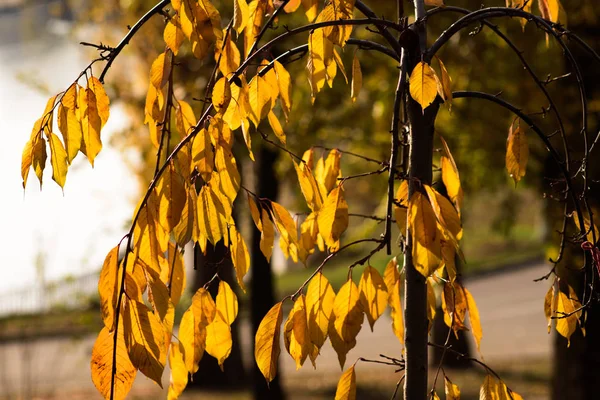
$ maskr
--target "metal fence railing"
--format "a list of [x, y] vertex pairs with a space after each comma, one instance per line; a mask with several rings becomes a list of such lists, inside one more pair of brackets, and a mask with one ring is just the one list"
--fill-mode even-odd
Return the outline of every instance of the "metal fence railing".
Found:
[[68, 277], [58, 281], [16, 290], [0, 293], [0, 317], [18, 314], [31, 314], [47, 312], [57, 308], [64, 308], [71, 309], [83, 307], [89, 304], [90, 300], [96, 298], [97, 293], [98, 272], [95, 272], [75, 277]]

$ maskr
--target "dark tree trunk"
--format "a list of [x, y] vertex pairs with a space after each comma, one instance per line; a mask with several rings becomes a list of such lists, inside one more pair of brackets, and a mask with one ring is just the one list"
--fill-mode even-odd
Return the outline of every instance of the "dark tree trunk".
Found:
[[[552, 400], [562, 399], [585, 400], [599, 398], [600, 388], [600, 306], [597, 301], [592, 301], [591, 306], [588, 310], [585, 326], [586, 333], [584, 338], [582, 331], [578, 330], [572, 335], [569, 348], [566, 340], [555, 332], [553, 341], [554, 353], [552, 387]], [[600, 27], [583, 13], [586, 7], [595, 7], [595, 3], [590, 0], [575, 0], [564, 4], [569, 16], [569, 30], [578, 34], [594, 49], [598, 49], [600, 45]], [[598, 74], [598, 63], [590, 57], [578, 46], [571, 46], [571, 50], [579, 65], [583, 74], [588, 104], [598, 98], [600, 91], [600, 83], [597, 78]], [[568, 138], [573, 149], [583, 149], [580, 132], [580, 107], [564, 107], [567, 111], [563, 116], [563, 120], [567, 121], [567, 131], [575, 133]], [[588, 170], [589, 194], [590, 205], [598, 209], [600, 197], [600, 188], [597, 182], [600, 177], [600, 166], [597, 154], [591, 156]], [[581, 295], [581, 274], [562, 268], [563, 276]], [[588, 108], [590, 119], [588, 137], [597, 134], [599, 115]], [[567, 255], [567, 259], [563, 261], [564, 265], [581, 265], [581, 250], [578, 249]], [[562, 218], [562, 208], [550, 203], [547, 214], [551, 221]], [[574, 80], [559, 81], [563, 86], [561, 91], [562, 95], [574, 92]], [[578, 96], [575, 102], [568, 94], [564, 104], [579, 104]], [[556, 176], [548, 165], [546, 176]], [[594, 215], [594, 224], [598, 226], [599, 217], [597, 211]], [[589, 265], [585, 267], [589, 274], [597, 272]], [[579, 159], [582, 155], [578, 154], [571, 158]], [[590, 274], [587, 283], [591, 279]]]
[[[205, 353], [200, 361], [198, 371], [193, 375], [193, 379], [187, 386], [191, 389], [203, 389], [228, 391], [242, 388], [247, 383], [241, 355], [238, 324], [240, 317], [231, 325], [233, 345], [231, 353], [224, 363], [224, 371], [221, 371], [216, 359]], [[228, 249], [220, 242], [215, 246], [208, 244], [206, 255], [202, 254], [200, 247], [196, 244], [194, 248], [195, 272], [193, 288], [195, 291], [211, 279], [218, 270], [220, 278], [224, 280], [235, 290], [237, 286]], [[218, 285], [213, 283], [209, 288], [212, 298], [216, 297]]]
[[[253, 225], [252, 232], [251, 259], [251, 271], [252, 277], [250, 286], [251, 304], [251, 317], [253, 338], [263, 318], [275, 302], [273, 283], [273, 276], [271, 266], [260, 250], [260, 243], [261, 233]], [[275, 164], [278, 154], [262, 146], [256, 162], [255, 185], [256, 194], [262, 197], [275, 200], [279, 191], [279, 186], [275, 170]], [[279, 400], [285, 398], [280, 383], [281, 372], [279, 369], [275, 378], [268, 386], [264, 377], [253, 360], [252, 376], [254, 400]], [[253, 347], [254, 351], [254, 340], [252, 340]]]

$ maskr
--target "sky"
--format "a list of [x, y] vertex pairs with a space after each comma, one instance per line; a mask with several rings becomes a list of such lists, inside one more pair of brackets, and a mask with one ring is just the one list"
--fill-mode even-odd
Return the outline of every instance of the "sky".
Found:
[[[109, 136], [125, 124], [124, 114], [113, 104], [108, 122], [102, 132], [104, 147], [97, 158], [93, 170], [86, 158], [79, 154], [69, 170], [64, 191], [53, 181], [49, 156], [45, 170], [42, 191], [32, 170], [26, 187], [23, 191], [20, 169], [22, 149], [29, 138], [34, 121], [41, 116], [48, 98], [67, 87], [89, 62], [73, 37], [55, 37], [43, 17], [0, 15], [0, 132], [2, 143], [0, 147], [0, 239], [0, 294], [35, 284], [37, 277], [35, 261], [39, 254], [43, 255], [45, 279], [52, 280], [68, 275], [82, 275], [99, 269], [107, 253], [122, 237], [135, 205], [137, 185], [133, 176], [128, 175], [122, 155], [107, 144]], [[49, 90], [48, 94], [39, 88], [44, 86]]]

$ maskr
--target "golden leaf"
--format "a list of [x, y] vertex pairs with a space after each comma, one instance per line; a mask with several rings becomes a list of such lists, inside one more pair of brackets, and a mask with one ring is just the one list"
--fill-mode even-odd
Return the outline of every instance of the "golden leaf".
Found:
[[236, 272], [237, 282], [245, 293], [245, 287], [243, 279], [249, 269], [250, 263], [250, 255], [245, 242], [241, 234], [237, 231], [233, 225], [230, 228], [231, 254], [232, 262]]
[[198, 206], [197, 210], [198, 214], [198, 224], [200, 229], [211, 243], [215, 245], [227, 234], [226, 211], [223, 204], [210, 185], [204, 185], [201, 190], [198, 199]]
[[305, 219], [300, 228], [301, 232], [300, 239], [300, 246], [303, 251], [307, 257], [314, 252], [314, 248], [317, 242], [318, 233], [317, 214], [313, 212]]
[[[98, 336], [94, 344], [92, 351], [91, 368], [92, 380], [97, 389], [103, 396], [107, 400], [111, 398], [111, 389], [113, 377], [113, 358], [115, 342], [114, 336], [116, 332], [110, 332], [107, 327], [103, 327]], [[137, 371], [136, 367], [130, 361], [125, 344], [122, 324], [120, 324], [121, 328], [117, 332], [116, 373], [114, 377], [114, 400], [120, 400], [125, 399], [134, 381]]]
[[212, 94], [212, 101], [215, 108], [218, 112], [224, 112], [227, 108], [230, 102], [232, 97], [231, 90], [229, 82], [225, 77], [222, 77], [214, 84]]
[[506, 162], [506, 167], [509, 174], [513, 179], [516, 185], [526, 173], [526, 168], [529, 154], [529, 150], [525, 130], [520, 127], [520, 122], [517, 122], [516, 130], [514, 128], [514, 124], [511, 124], [507, 141]]
[[441, 158], [442, 179], [447, 191], [448, 195], [454, 204], [459, 214], [463, 199], [463, 193], [460, 181], [458, 169], [457, 168], [453, 157], [445, 140], [440, 135], [440, 140], [444, 150], [444, 154]]
[[52, 133], [49, 133], [49, 142], [51, 157], [51, 162], [53, 170], [53, 180], [63, 189], [66, 179], [66, 175], [68, 170], [67, 159], [67, 154], [64, 148], [62, 143], [56, 134]]
[[131, 362], [137, 368], [145, 375], [156, 382], [162, 387], [161, 377], [165, 366], [167, 352], [164, 341], [165, 336], [163, 327], [160, 321], [150, 310], [146, 305], [137, 301], [128, 300], [125, 304], [123, 315], [125, 337], [125, 341]]
[[309, 208], [313, 211], [319, 211], [324, 203], [317, 183], [308, 164], [302, 161], [299, 166], [294, 160], [294, 166], [297, 174], [300, 187]]
[[101, 126], [104, 127], [109, 117], [109, 108], [110, 102], [101, 82], [95, 77], [91, 76], [87, 82], [87, 87], [93, 91], [96, 101], [96, 105], [99, 116], [101, 120]]
[[341, 153], [337, 149], [333, 149], [328, 155], [327, 159], [325, 161], [322, 173], [316, 175], [319, 182], [322, 183], [328, 193], [337, 185], [338, 179], [341, 175], [340, 163], [341, 157]]
[[159, 211], [158, 220], [164, 229], [169, 232], [173, 230], [178, 224], [181, 219], [183, 210], [185, 206], [188, 196], [183, 177], [177, 173], [172, 160], [161, 177], [158, 185], [159, 199]]
[[208, 134], [205, 129], [201, 129], [194, 138], [192, 145], [192, 154], [191, 167], [197, 169], [204, 181], [208, 181], [210, 179], [214, 166], [214, 151]]
[[285, 146], [286, 144], [286, 135], [277, 117], [273, 111], [268, 112], [268, 121], [273, 131], [273, 132], [279, 141]]
[[362, 85], [362, 73], [359, 60], [358, 59], [355, 52], [352, 65], [352, 73], [351, 94], [351, 98], [353, 102], [355, 102], [360, 92]]
[[375, 322], [383, 313], [387, 305], [388, 297], [388, 290], [384, 281], [380, 274], [376, 269], [369, 265], [364, 268], [358, 287], [360, 294], [360, 303], [366, 315], [372, 330]]
[[320, 271], [310, 282], [306, 294], [306, 305], [308, 325], [310, 340], [315, 347], [313, 351], [309, 354], [314, 365], [320, 349], [328, 337], [329, 322], [332, 311], [335, 298], [335, 293], [326, 277]]
[[459, 215], [448, 199], [447, 199], [429, 185], [423, 185], [425, 189], [437, 220], [443, 229], [443, 231], [452, 241], [458, 249], [458, 242], [462, 237], [462, 226]]
[[165, 51], [167, 52], [162, 53], [156, 58], [152, 64], [150, 72], [150, 81], [153, 86], [158, 90], [165, 86], [168, 80], [171, 73], [171, 62], [172, 56], [170, 50]]
[[311, 22], [317, 17], [318, 7], [318, 0], [301, 0], [303, 7], [305, 11], [305, 15], [307, 18], [309, 22]]
[[290, 311], [288, 318], [284, 326], [284, 343], [288, 352], [296, 362], [296, 370], [300, 369], [307, 357], [311, 352], [314, 346], [311, 341], [307, 321], [307, 312], [304, 294], [302, 294], [295, 300], [293, 308]]
[[225, 36], [226, 37], [223, 44], [217, 43], [216, 48], [215, 56], [215, 60], [219, 60], [220, 56], [219, 69], [224, 76], [224, 77], [229, 78], [229, 75], [235, 72], [239, 68], [240, 64], [240, 53], [235, 43], [231, 39], [231, 34]]
[[77, 94], [76, 89], [78, 85], [71, 85], [62, 98], [58, 110], [58, 116], [57, 120], [59, 129], [62, 134], [67, 154], [67, 161], [70, 164], [77, 154], [80, 148], [82, 140], [82, 129], [81, 124], [77, 118], [76, 110], [77, 108]]
[[460, 400], [460, 391], [459, 387], [455, 384], [446, 376], [444, 376], [445, 385], [445, 390], [446, 400]]
[[249, 16], [249, 12], [248, 5], [246, 0], [234, 0], [233, 27], [239, 35], [243, 31], [247, 23]]
[[427, 279], [427, 316], [429, 323], [428, 330], [430, 331], [433, 325], [433, 321], [436, 313], [436, 298], [435, 291], [433, 286], [434, 282], [432, 276]]
[[241, 177], [238, 170], [236, 161], [231, 150], [220, 142], [220, 144], [216, 146], [215, 159], [215, 166], [220, 178], [220, 190], [226, 197], [230, 206], [232, 206], [241, 186]]
[[276, 60], [275, 59], [274, 63], [274, 68], [277, 79], [277, 83], [279, 87], [279, 92], [281, 104], [282, 109], [287, 122], [292, 105], [291, 94], [291, 79], [290, 75], [283, 65]]
[[442, 292], [442, 307], [444, 314], [444, 321], [448, 327], [452, 328], [456, 335], [459, 330], [468, 330], [464, 324], [466, 314], [468, 307], [467, 301], [463, 287], [457, 282], [452, 283], [446, 282]]
[[272, 254], [274, 242], [275, 234], [275, 227], [269, 216], [268, 212], [263, 208], [261, 211], [261, 221], [262, 229], [261, 234], [260, 247], [261, 251], [269, 262]]
[[291, 0], [285, 5], [284, 10], [287, 13], [292, 13], [297, 10], [301, 3], [301, 0]]
[[[280, 247], [287, 259], [290, 255], [295, 262], [297, 261], [297, 228], [295, 223], [289, 212], [281, 205], [275, 202], [271, 202], [273, 219], [280, 234]], [[264, 218], [263, 220], [263, 231], [264, 229]]]
[[562, 336], [566, 338], [568, 343], [567, 346], [570, 346], [570, 337], [577, 329], [579, 322], [581, 304], [578, 299], [576, 294], [573, 289], [569, 286], [569, 293], [568, 295], [559, 290], [557, 296], [555, 313], [556, 321], [556, 331]]
[[332, 314], [332, 318], [335, 318], [334, 327], [339, 336], [344, 342], [348, 343], [354, 340], [362, 327], [363, 317], [363, 311], [359, 302], [360, 294], [357, 287], [352, 280], [348, 280], [340, 289], [335, 298]]
[[260, 370], [267, 382], [271, 382], [274, 378], [277, 372], [277, 363], [280, 352], [279, 336], [282, 317], [282, 304], [280, 301], [270, 309], [261, 322], [256, 333], [255, 340], [255, 359]]
[[418, 103], [420, 104], [423, 110], [429, 106], [434, 101], [437, 96], [437, 77], [434, 70], [426, 62], [420, 61], [414, 68], [410, 76], [409, 83], [409, 89], [411, 97]]
[[182, 100], [178, 100], [177, 103], [180, 106], [176, 108], [176, 125], [178, 130], [182, 136], [187, 136], [191, 132], [194, 127], [196, 123], [196, 118], [193, 110], [191, 106], [186, 102]]
[[325, 53], [325, 49], [331, 47], [328, 39], [324, 37], [323, 29], [317, 29], [309, 35], [308, 46], [308, 59], [306, 67], [308, 74], [311, 91], [312, 101], [314, 102], [316, 95], [324, 86], [326, 78], [326, 69], [325, 60], [327, 56]]
[[112, 331], [114, 326], [115, 312], [117, 301], [119, 276], [118, 278], [118, 254], [119, 246], [116, 246], [110, 251], [106, 257], [102, 268], [100, 274], [98, 285], [98, 290], [100, 299], [101, 313], [105, 327]]
[[435, 215], [430, 203], [424, 195], [419, 192], [414, 192], [409, 201], [408, 217], [410, 233], [413, 237], [412, 248], [413, 262], [415, 267], [423, 276], [428, 277], [436, 270], [440, 263], [441, 253], [440, 234], [438, 230]]
[[231, 329], [228, 323], [222, 319], [222, 314], [218, 313], [217, 314], [214, 319], [206, 328], [206, 352], [217, 359], [219, 365], [222, 371], [223, 369], [223, 364], [226, 358], [230, 355], [232, 347]]
[[[589, 214], [587, 215], [583, 215], [584, 227], [584, 231], [587, 238], [590, 242], [594, 242], [600, 240], [600, 231], [595, 224], [591, 225]], [[580, 225], [579, 216], [577, 211], [573, 211], [572, 216], [577, 229], [579, 234], [582, 230]]]
[[182, 345], [178, 342], [172, 342], [170, 348], [169, 356], [170, 378], [170, 382], [167, 400], [174, 400], [178, 398], [188, 384], [188, 371], [186, 367], [183, 355], [184, 350]]
[[167, 23], [164, 30], [163, 35], [163, 39], [165, 43], [173, 53], [176, 56], [180, 47], [184, 40], [184, 34], [180, 24], [179, 17], [178, 15], [174, 15]]
[[[444, 64], [439, 57], [437, 59], [440, 67], [442, 79], [441, 80], [442, 92], [444, 100], [451, 108], [452, 100], [452, 80]], [[444, 0], [434, 0], [439, 1], [442, 5]]]
[[216, 306], [217, 314], [221, 314], [220, 315], [223, 321], [230, 325], [232, 324], [237, 316], [238, 312], [238, 302], [237, 297], [227, 282], [223, 281], [219, 281], [218, 293], [216, 297]]
[[272, 87], [263, 77], [256, 75], [250, 82], [248, 86], [249, 94], [249, 113], [248, 115], [253, 124], [257, 127], [262, 119], [266, 117], [271, 110], [273, 105], [272, 91]]
[[332, 248], [336, 246], [336, 243], [347, 228], [349, 223], [348, 210], [348, 206], [344, 198], [344, 192], [343, 187], [339, 186], [334, 189], [331, 192], [324, 202], [322, 207], [319, 211], [317, 219], [319, 231], [328, 247]]
[[79, 100], [78, 100], [81, 118], [80, 120], [82, 128], [82, 140], [80, 149], [87, 157], [93, 167], [95, 158], [102, 148], [100, 133], [102, 125], [102, 121], [95, 92], [88, 86], [85, 90], [80, 90], [79, 93]]
[[342, 374], [338, 383], [336, 391], [335, 400], [356, 400], [356, 378], [353, 364], [349, 369]]
[[[192, 308], [190, 307], [183, 315], [179, 327], [178, 338], [183, 349], [183, 356], [185, 365], [187, 370], [190, 374], [194, 374], [198, 369], [198, 364], [202, 357], [205, 349], [206, 335], [206, 327], [197, 325], [195, 323]], [[195, 329], [195, 325], [200, 328]]]
[[467, 308], [469, 313], [469, 319], [472, 333], [478, 350], [480, 351], [480, 345], [482, 337], [483, 336], [479, 314], [476, 304], [473, 297], [469, 291], [465, 288], [463, 288], [467, 304]]

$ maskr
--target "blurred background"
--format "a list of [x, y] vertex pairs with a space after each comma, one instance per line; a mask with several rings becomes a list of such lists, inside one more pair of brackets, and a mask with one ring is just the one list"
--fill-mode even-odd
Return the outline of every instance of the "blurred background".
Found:
[[[126, 231], [134, 207], [152, 175], [154, 152], [142, 119], [150, 63], [164, 47], [162, 37], [163, 17], [157, 16], [144, 26], [107, 75], [106, 87], [111, 99], [111, 116], [103, 134], [104, 147], [92, 169], [85, 159], [77, 158], [69, 172], [64, 192], [47, 177], [42, 192], [33, 177], [23, 191], [19, 169], [22, 149], [48, 98], [66, 88], [96, 54], [77, 43], [83, 41], [113, 45], [155, 2], [151, 0], [109, 0], [102, 2], [67, 0], [0, 0], [0, 183], [3, 190], [0, 211], [0, 348], [0, 399], [100, 398], [91, 381], [89, 362], [95, 336], [101, 327], [97, 289], [98, 273], [107, 251], [118, 242]], [[481, 351], [487, 363], [504, 378], [509, 387], [529, 399], [585, 398], [595, 390], [598, 358], [592, 321], [586, 339], [578, 331], [567, 351], [565, 340], [548, 331], [542, 307], [549, 282], [533, 282], [551, 269], [543, 260], [556, 255], [561, 214], [560, 205], [548, 199], [550, 179], [556, 176], [544, 148], [530, 135], [531, 154], [527, 175], [516, 188], [504, 170], [505, 145], [511, 116], [492, 105], [471, 100], [455, 100], [451, 111], [441, 109], [436, 129], [447, 140], [457, 162], [465, 192], [463, 249], [467, 263], [460, 266], [463, 282], [477, 300], [484, 334]], [[279, 378], [266, 393], [262, 377], [257, 379], [252, 352], [253, 330], [266, 305], [295, 291], [324, 257], [321, 253], [310, 256], [308, 268], [288, 262], [278, 253], [270, 267], [256, 253], [251, 267], [257, 283], [246, 294], [239, 293], [242, 311], [236, 331], [238, 345], [221, 374], [208, 354], [183, 398], [332, 399], [340, 372], [337, 357], [327, 342], [314, 370], [309, 363], [296, 372], [294, 361], [282, 350]], [[303, 60], [288, 67], [294, 78], [293, 102], [296, 112], [285, 127], [289, 149], [300, 154], [313, 145], [352, 151], [378, 159], [386, 159], [396, 64], [375, 54], [360, 52], [364, 82], [360, 97], [352, 104], [349, 87], [339, 75], [332, 89], [325, 89], [311, 107]], [[509, 48], [485, 28], [476, 35], [460, 34], [440, 54], [457, 88], [501, 93], [506, 99], [532, 113], [547, 106]], [[273, 150], [256, 135], [254, 145], [257, 162], [242, 161], [243, 179], [258, 192], [277, 199], [292, 211], [305, 212], [295, 180], [283, 178], [293, 170], [288, 157]], [[521, 27], [517, 21], [499, 22], [500, 29], [509, 34], [542, 79], [567, 72], [561, 52], [532, 26]], [[403, 346], [391, 332], [389, 315], [383, 315], [372, 332], [364, 326], [347, 360], [359, 357], [378, 359], [380, 354], [400, 358]], [[390, 399], [400, 375], [389, 367], [369, 362], [357, 365], [358, 399]], [[384, 176], [346, 182], [350, 212], [365, 215], [383, 215]], [[183, 49], [176, 94], [199, 110], [207, 77], [213, 66], [196, 60]], [[571, 30], [582, 35], [597, 50], [600, 34], [593, 0], [564, 1]], [[464, 399], [477, 398], [484, 374], [471, 363], [446, 358], [446, 374], [461, 387]], [[547, 87], [564, 113], [566, 131], [575, 136], [579, 119], [573, 79], [564, 79]], [[324, 272], [337, 290], [346, 279], [349, 264], [361, 257], [361, 248], [327, 265]], [[210, 274], [194, 267], [193, 247], [186, 250], [189, 290], [177, 311], [176, 320], [190, 303], [190, 295]], [[379, 234], [383, 227], [375, 221], [353, 217], [345, 241]], [[166, 391], [139, 374], [130, 398], [165, 398]], [[429, 21], [430, 37], [435, 37], [457, 17], [448, 12]], [[346, 175], [372, 169], [356, 158], [342, 156], [342, 169]], [[593, 100], [598, 84], [590, 78], [586, 81], [591, 111], [591, 127], [597, 127], [598, 102]], [[479, 357], [468, 336], [459, 335], [454, 347]], [[395, 16], [394, 2], [372, 2], [378, 15]], [[574, 49], [586, 76], [593, 77], [598, 68]], [[225, 20], [231, 15], [232, 2], [214, 1]], [[390, 258], [379, 253], [370, 264], [382, 272]], [[481, 1], [454, 0], [451, 5], [479, 9]], [[434, 327], [434, 338], [445, 338], [447, 331], [441, 321]], [[298, 16], [285, 16], [283, 23], [293, 26], [306, 21]], [[249, 244], [256, 231], [247, 222], [242, 230]], [[550, 118], [539, 120], [548, 133], [556, 130]], [[353, 50], [341, 54], [349, 71]], [[286, 47], [301, 44], [306, 38], [294, 38]], [[487, 6], [505, 5], [503, 0], [488, 0]], [[574, 253], [565, 264], [580, 265]], [[432, 352], [432, 372], [440, 356]], [[163, 387], [168, 388], [168, 369], [163, 376]], [[356, 29], [356, 36], [369, 36], [367, 31]], [[237, 160], [248, 159], [242, 148]], [[285, 51], [283, 47], [272, 50], [275, 55]], [[317, 157], [328, 152], [318, 147]], [[569, 270], [559, 271], [568, 280]]]

